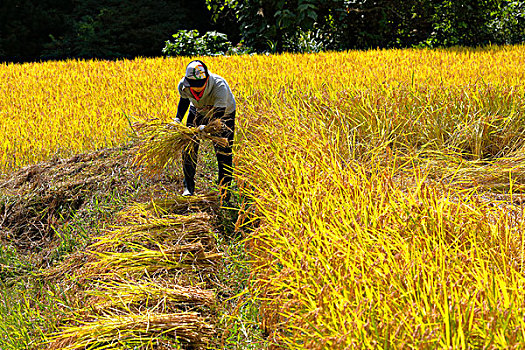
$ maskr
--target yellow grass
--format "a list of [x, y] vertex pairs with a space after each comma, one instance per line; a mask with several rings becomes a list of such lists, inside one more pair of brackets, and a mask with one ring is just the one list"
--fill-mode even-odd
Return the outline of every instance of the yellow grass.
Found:
[[[292, 349], [401, 348], [519, 348], [525, 343], [524, 252], [522, 200], [525, 121], [525, 46], [476, 49], [372, 51], [303, 55], [206, 58], [210, 70], [227, 78], [238, 102], [236, 167], [238, 184], [254, 202], [252, 221], [260, 224], [247, 240], [254, 259], [253, 290], [262, 300], [262, 319], [275, 343]], [[0, 161], [6, 169], [53, 156], [124, 142], [129, 129], [128, 119], [156, 118], [166, 122], [174, 117], [178, 98], [175, 87], [189, 59], [141, 59], [113, 62], [52, 62], [40, 64], [0, 66], [0, 88], [11, 92], [0, 100], [2, 128]], [[106, 255], [99, 258], [110, 266], [122, 256]]]

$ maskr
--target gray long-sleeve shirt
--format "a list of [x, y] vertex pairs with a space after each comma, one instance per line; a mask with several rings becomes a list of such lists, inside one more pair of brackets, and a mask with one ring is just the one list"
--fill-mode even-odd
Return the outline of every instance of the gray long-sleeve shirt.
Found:
[[232, 92], [228, 84], [225, 79], [218, 75], [211, 73], [209, 75], [209, 80], [202, 96], [199, 100], [196, 99], [190, 90], [190, 88], [184, 86], [183, 83], [184, 78], [178, 83], [178, 90], [182, 99], [188, 99], [192, 105], [196, 108], [197, 114], [206, 115], [214, 108], [225, 108], [225, 115], [228, 115], [234, 112], [236, 108], [236, 103]]

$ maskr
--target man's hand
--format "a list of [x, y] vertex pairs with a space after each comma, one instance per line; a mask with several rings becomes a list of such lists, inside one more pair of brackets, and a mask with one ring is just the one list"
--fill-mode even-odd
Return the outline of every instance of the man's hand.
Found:
[[202, 138], [202, 135], [206, 134], [205, 133], [204, 128], [205, 130], [206, 125], [199, 125], [197, 128], [198, 133]]

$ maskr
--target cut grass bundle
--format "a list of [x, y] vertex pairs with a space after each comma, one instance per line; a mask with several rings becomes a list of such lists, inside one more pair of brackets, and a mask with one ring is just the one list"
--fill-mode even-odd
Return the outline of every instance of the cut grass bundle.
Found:
[[135, 219], [140, 218], [146, 221], [148, 217], [157, 216], [162, 216], [168, 214], [181, 214], [193, 211], [202, 211], [218, 206], [218, 198], [217, 193], [210, 192], [206, 194], [190, 196], [176, 196], [169, 198], [165, 198], [155, 199], [145, 203], [137, 203], [120, 212], [120, 216], [125, 219], [131, 217]]
[[184, 269], [190, 269], [196, 267], [204, 267], [212, 265], [213, 261], [222, 257], [222, 253], [206, 253], [201, 242], [197, 243], [177, 246], [169, 249], [153, 250], [137, 245], [136, 248], [141, 250], [136, 251], [117, 253], [112, 252], [108, 253], [97, 252], [93, 252], [99, 259], [88, 264], [86, 273], [94, 275], [100, 275], [124, 273], [134, 273], [143, 271], [150, 273], [161, 270]]
[[188, 342], [200, 349], [204, 349], [215, 332], [213, 327], [195, 312], [185, 312], [183, 313], [159, 314], [136, 314], [120, 315], [112, 314], [87, 321], [81, 322], [76, 326], [65, 327], [62, 331], [52, 335], [48, 349], [130, 349], [151, 349], [156, 348], [160, 345], [176, 346], [176, 342]]
[[[112, 231], [106, 233], [100, 237], [96, 238], [97, 241], [91, 245], [91, 248], [97, 251], [114, 251], [129, 243], [156, 245], [160, 242], [167, 247], [189, 243], [194, 243], [198, 241], [206, 243], [206, 247], [211, 242], [213, 237], [210, 233], [212, 231], [212, 227], [209, 222], [210, 218], [209, 214], [203, 213], [196, 213], [187, 216], [179, 215], [162, 218], [149, 217], [144, 220], [144, 222], [135, 224], [131, 223], [125, 226], [117, 227]], [[135, 219], [130, 216], [130, 220]]]
[[211, 291], [193, 286], [184, 286], [174, 285], [170, 282], [155, 280], [153, 281], [144, 281], [140, 282], [134, 281], [109, 281], [102, 284], [99, 289], [88, 293], [94, 297], [92, 305], [95, 310], [105, 310], [118, 307], [127, 309], [132, 306], [137, 306], [141, 305], [149, 308], [154, 307], [158, 309], [159, 307], [163, 308], [167, 305], [186, 303], [207, 305], [211, 305], [216, 301], [215, 294]]
[[173, 161], [179, 159], [182, 153], [186, 150], [190, 150], [189, 146], [198, 139], [207, 139], [223, 147], [228, 147], [228, 139], [221, 137], [215, 135], [225, 127], [220, 119], [216, 119], [207, 124], [203, 131], [199, 131], [197, 127], [187, 127], [179, 123], [169, 123], [155, 122], [135, 123], [134, 126], [140, 139], [135, 160], [136, 164], [144, 166], [154, 173], [160, 171]]

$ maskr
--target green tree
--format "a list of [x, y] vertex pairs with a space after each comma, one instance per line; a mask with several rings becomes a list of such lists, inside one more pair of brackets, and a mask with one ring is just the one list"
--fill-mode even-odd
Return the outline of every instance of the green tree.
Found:
[[0, 60], [25, 60], [38, 57], [46, 44], [52, 41], [51, 36], [60, 36], [67, 30], [66, 15], [71, 11], [72, 7], [70, 1], [62, 0], [43, 0], [39, 1], [23, 0], [5, 0], [0, 3]]
[[290, 41], [301, 31], [315, 30], [315, 24], [318, 20], [318, 7], [324, 3], [320, 0], [247, 0], [243, 1], [231, 0], [207, 0], [208, 7], [214, 14], [214, 18], [224, 18], [224, 13], [236, 16], [240, 30], [240, 37], [244, 44], [259, 51], [269, 50], [282, 51], [287, 45], [287, 41]]
[[320, 16], [329, 19], [324, 26], [325, 30], [336, 39], [338, 49], [369, 48], [408, 47], [413, 46], [426, 39], [431, 30], [434, 7], [432, 0], [386, 0], [368, 1], [328, 0], [325, 4], [324, 12]]
[[490, 29], [489, 23], [495, 18], [501, 14], [501, 6], [504, 1], [498, 0], [465, 0], [459, 1], [445, 0], [437, 3], [433, 20], [433, 30], [429, 37], [428, 42], [433, 46], [451, 46], [456, 45], [473, 46], [487, 44], [494, 41], [496, 33]]
[[513, 44], [525, 42], [525, 1], [502, 1], [498, 15], [493, 17], [493, 18], [488, 24], [489, 29], [494, 35], [495, 42], [503, 44]]
[[244, 43], [260, 51], [269, 49], [277, 51], [294, 49], [290, 43], [299, 43], [305, 39], [316, 41], [325, 49], [380, 48], [423, 46], [447, 46], [460, 45], [473, 46], [494, 43], [522, 42], [524, 39], [525, 5], [523, 1], [485, 0], [295, 0], [290, 1], [278, 0], [207, 0], [208, 7], [213, 11], [215, 19], [224, 17], [225, 13], [236, 16]]
[[197, 29], [203, 32], [211, 30], [211, 15], [204, 0], [33, 0], [2, 0], [0, 4], [0, 60], [35, 60], [45, 58], [84, 57], [105, 57], [160, 56], [165, 41], [175, 32], [180, 29]]
[[64, 53], [69, 56], [80, 57], [130, 57], [139, 55], [144, 56], [157, 56], [161, 53], [165, 41], [173, 33], [180, 29], [196, 28], [204, 31], [210, 27], [210, 14], [207, 9], [204, 1], [186, 0], [171, 1], [163, 0], [158, 1], [144, 0], [73, 0], [74, 8], [70, 21], [70, 31], [60, 38], [55, 38], [54, 44], [48, 47], [48, 52], [60, 55]]

